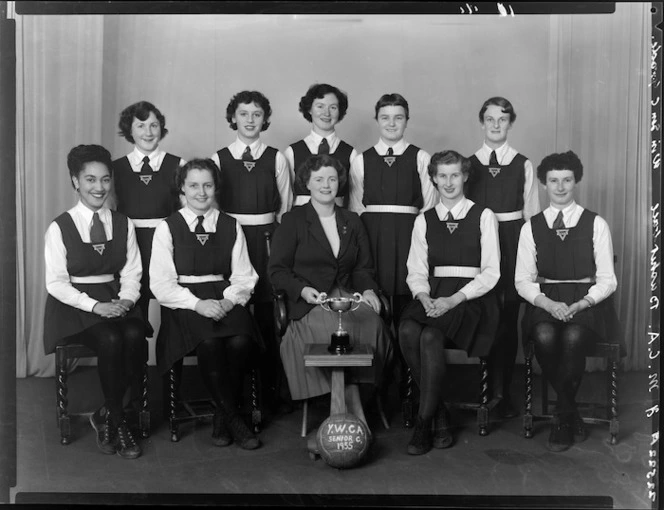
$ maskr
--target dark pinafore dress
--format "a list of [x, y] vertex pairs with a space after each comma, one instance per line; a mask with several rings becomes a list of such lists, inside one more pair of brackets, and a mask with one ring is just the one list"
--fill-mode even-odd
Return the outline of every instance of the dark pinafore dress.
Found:
[[[236, 238], [235, 220], [220, 212], [215, 233], [197, 234], [191, 231], [180, 213], [175, 213], [166, 219], [173, 239], [173, 252], [174, 262], [178, 276], [223, 275], [223, 281], [210, 281], [202, 283], [178, 283], [183, 287], [188, 288], [197, 298], [223, 300], [223, 292], [230, 284], [232, 251]], [[161, 373], [167, 372], [173, 364], [195, 349], [202, 340], [208, 338], [219, 338], [238, 335], [250, 335], [260, 343], [252, 317], [245, 306], [235, 305], [225, 318], [219, 321], [204, 317], [193, 310], [161, 307], [161, 324], [156, 345], [157, 364]]]
[[[475, 203], [464, 219], [449, 221], [440, 221], [435, 208], [424, 213], [427, 226], [426, 239], [428, 246], [428, 262], [430, 273], [429, 281], [432, 299], [452, 296], [474, 278], [467, 277], [435, 277], [435, 267], [458, 266], [481, 269], [481, 242], [480, 219], [483, 209]], [[465, 301], [441, 316], [436, 318], [427, 317], [420, 300], [413, 300], [404, 310], [401, 320], [410, 319], [424, 325], [436, 328], [443, 332], [447, 340], [453, 343], [452, 347], [465, 350], [470, 357], [488, 356], [494, 341], [499, 319], [498, 301], [495, 293], [492, 289], [485, 295], [475, 299]]]
[[[360, 215], [367, 231], [376, 270], [376, 278], [380, 288], [389, 296], [410, 294], [406, 281], [407, 273], [406, 264], [409, 252], [414, 221], [423, 205], [420, 176], [417, 170], [417, 155], [420, 149], [410, 144], [401, 156], [380, 156], [373, 147], [363, 153], [364, 163], [364, 189], [363, 204], [368, 209]], [[396, 211], [392, 212], [377, 211], [377, 206], [387, 206]]]
[[[62, 233], [63, 242], [67, 252], [67, 270], [71, 278], [77, 278], [104, 275], [112, 275], [114, 280], [102, 283], [71, 283], [74, 288], [101, 302], [109, 302], [113, 299], [119, 299], [120, 284], [119, 273], [126, 264], [127, 256], [127, 218], [122, 214], [112, 211], [113, 238], [101, 244], [84, 243], [70, 214], [64, 213], [55, 219]], [[110, 319], [64, 304], [49, 294], [46, 301], [44, 321], [44, 353], [49, 354], [55, 351], [56, 346], [65, 344], [67, 337], [78, 334], [91, 327], [102, 322], [117, 322], [133, 318], [142, 319], [139, 309], [135, 307], [124, 317]]]
[[[550, 229], [542, 212], [531, 218], [531, 226], [537, 254], [536, 262], [540, 289], [548, 298], [570, 305], [586, 296], [588, 291], [594, 284], [596, 269], [594, 254], [593, 236], [595, 213], [585, 209], [575, 227], [562, 229]], [[621, 329], [613, 304], [612, 295], [608, 298], [575, 314], [567, 324], [581, 324], [595, 333], [595, 339], [619, 344], [624, 352], [624, 344]], [[564, 323], [553, 317], [545, 310], [528, 303], [523, 320], [523, 339], [528, 339], [535, 324], [542, 322]], [[551, 280], [592, 280], [576, 283], [544, 283], [544, 279]]]
[[[272, 301], [272, 290], [267, 271], [268, 255], [265, 233], [272, 235], [276, 227], [276, 212], [280, 209], [281, 199], [277, 185], [275, 171], [277, 149], [268, 146], [259, 159], [254, 161], [235, 160], [227, 147], [217, 152], [223, 177], [223, 185], [218, 197], [220, 209], [229, 215], [235, 217], [242, 226], [245, 235], [250, 261], [260, 277], [251, 300], [255, 303], [266, 303]], [[272, 215], [266, 223], [257, 225], [249, 224], [243, 218], [257, 218], [260, 215]]]
[[502, 214], [522, 212], [524, 205], [523, 194], [525, 182], [525, 172], [524, 168], [527, 158], [521, 154], [516, 154], [510, 164], [504, 166], [498, 165], [483, 165], [474, 154], [470, 159], [472, 166], [471, 177], [469, 181], [466, 196], [477, 204], [490, 209], [496, 214], [499, 222], [499, 239], [501, 254], [501, 276], [495, 290], [503, 290], [506, 302], [516, 302], [523, 301], [517, 292], [514, 283], [514, 279], [519, 236], [524, 221], [523, 217], [516, 219], [505, 221], [500, 218]]
[[[137, 173], [133, 171], [127, 156], [113, 161], [114, 183], [117, 200], [117, 211], [124, 214], [133, 220], [142, 220], [166, 218], [179, 209], [179, 201], [175, 185], [175, 174], [180, 162], [180, 157], [167, 153], [164, 157], [159, 171], [148, 174]], [[151, 227], [135, 227], [138, 248], [140, 252], [142, 265], [144, 269], [141, 282], [141, 296], [150, 298], [154, 297], [149, 286], [149, 267], [155, 226]]]
[[[307, 159], [313, 155], [304, 140], [301, 140], [290, 145], [293, 151], [294, 163], [294, 171], [297, 175], [297, 170]], [[341, 139], [334, 153], [328, 154], [340, 162], [346, 170], [346, 175], [349, 176], [350, 162], [350, 158], [354, 147], [343, 141]], [[298, 196], [306, 197], [310, 197], [310, 191], [296, 179], [293, 181], [294, 206], [303, 205], [303, 203], [298, 203]], [[343, 187], [338, 190], [337, 199], [341, 202], [340, 207], [348, 208], [349, 192], [349, 177]]]

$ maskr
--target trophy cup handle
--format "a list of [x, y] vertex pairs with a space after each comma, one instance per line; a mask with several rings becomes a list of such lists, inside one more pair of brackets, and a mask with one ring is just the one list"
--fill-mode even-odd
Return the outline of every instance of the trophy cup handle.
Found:
[[353, 301], [355, 303], [351, 310], [352, 311], [354, 311], [358, 309], [360, 304], [362, 301], [362, 296], [360, 293], [356, 292], [353, 295], [354, 298]]
[[320, 304], [320, 306], [326, 310], [327, 311], [333, 311], [328, 307], [330, 306], [326, 306], [327, 302], [327, 293], [323, 292], [322, 291], [319, 295], [318, 300]]

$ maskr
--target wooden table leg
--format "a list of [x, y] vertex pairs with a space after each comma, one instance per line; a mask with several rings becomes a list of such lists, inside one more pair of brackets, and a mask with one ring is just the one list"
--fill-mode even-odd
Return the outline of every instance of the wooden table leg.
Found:
[[332, 369], [331, 390], [331, 406], [330, 413], [331, 415], [338, 414], [346, 414], [345, 391], [345, 386], [344, 367], [336, 367]]

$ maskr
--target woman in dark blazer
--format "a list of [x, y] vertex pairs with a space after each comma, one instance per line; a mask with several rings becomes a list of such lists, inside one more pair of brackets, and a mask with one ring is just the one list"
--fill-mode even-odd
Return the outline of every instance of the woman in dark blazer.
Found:
[[367, 234], [358, 216], [336, 205], [334, 199], [347, 178], [346, 170], [336, 159], [325, 154], [310, 157], [297, 171], [297, 179], [311, 192], [311, 201], [286, 213], [274, 235], [268, 273], [275, 288], [287, 292], [289, 325], [279, 348], [293, 400], [307, 399], [330, 392], [330, 379], [328, 370], [304, 366], [303, 356], [306, 343], [330, 343], [330, 334], [338, 328], [338, 318], [318, 305], [322, 293], [332, 296], [349, 296], [354, 292], [362, 293], [362, 301], [358, 309], [343, 315], [343, 326], [350, 333], [351, 344], [360, 341], [371, 346], [374, 352], [374, 366], [349, 370], [347, 377], [346, 398], [351, 411], [366, 423], [359, 399], [358, 383], [381, 384], [384, 366], [392, 355], [388, 331], [378, 314], [380, 306]]

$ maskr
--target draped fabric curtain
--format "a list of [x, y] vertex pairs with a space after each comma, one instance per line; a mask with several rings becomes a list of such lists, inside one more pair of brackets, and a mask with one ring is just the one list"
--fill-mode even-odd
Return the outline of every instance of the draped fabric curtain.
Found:
[[44, 234], [48, 225], [55, 217], [73, 206], [76, 200], [66, 164], [68, 150], [79, 144], [100, 143], [102, 119], [103, 16], [17, 16], [17, 270], [18, 274], [17, 303], [17, 375], [54, 376], [54, 356], [45, 356], [43, 348], [43, 315], [46, 293], [44, 282]]
[[[272, 126], [261, 137], [280, 149], [305, 135], [309, 128], [297, 111], [297, 103], [309, 84], [320, 81], [336, 84], [349, 93], [351, 105], [339, 133], [360, 151], [376, 143], [373, 103], [385, 92], [401, 92], [409, 99], [411, 118], [406, 138], [431, 153], [450, 147], [468, 155], [482, 143], [476, 114], [483, 100], [493, 95], [506, 95], [515, 105], [519, 114], [509, 140], [537, 165], [546, 154], [573, 149], [585, 165], [585, 175], [579, 186], [578, 202], [606, 218], [612, 231], [619, 284], [616, 300], [628, 347], [625, 368], [644, 369], [648, 363], [644, 338], [647, 322], [650, 180], [648, 157], [649, 74], [650, 4], [617, 3], [614, 15], [492, 16], [297, 16], [98, 16], [17, 16], [17, 134], [18, 296], [17, 375], [54, 375], [54, 356], [44, 356], [42, 342], [44, 300], [43, 235], [50, 221], [76, 202], [66, 166], [66, 153], [77, 144], [101, 143], [117, 158], [132, 148], [117, 135], [117, 115], [125, 106], [141, 99], [153, 101], [167, 116], [170, 133], [161, 145], [181, 157], [208, 156], [235, 138], [224, 119], [225, 107], [232, 94], [244, 89], [259, 89], [272, 100]], [[386, 44], [393, 50], [387, 59]]]

